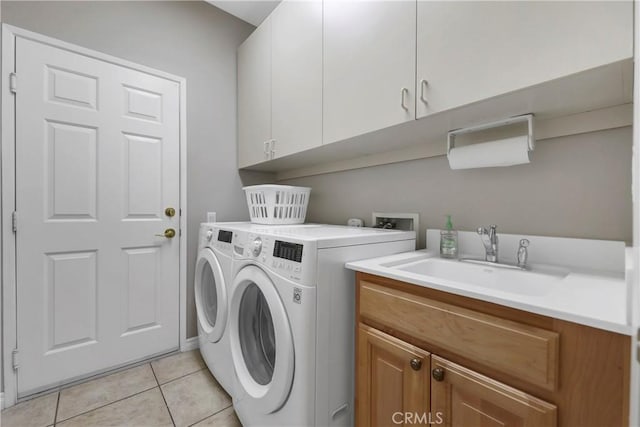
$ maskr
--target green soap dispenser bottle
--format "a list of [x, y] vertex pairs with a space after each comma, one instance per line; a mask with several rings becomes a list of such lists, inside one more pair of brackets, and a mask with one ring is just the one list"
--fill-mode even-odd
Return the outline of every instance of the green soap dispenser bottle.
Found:
[[458, 254], [458, 234], [456, 230], [453, 230], [453, 227], [451, 219], [451, 215], [447, 215], [446, 229], [440, 231], [440, 256], [443, 258], [457, 258]]

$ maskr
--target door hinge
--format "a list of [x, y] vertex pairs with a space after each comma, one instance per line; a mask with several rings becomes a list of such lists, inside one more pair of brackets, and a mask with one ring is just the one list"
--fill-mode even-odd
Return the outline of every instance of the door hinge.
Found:
[[14, 233], [17, 232], [17, 213], [18, 212], [14, 211], [12, 213], [12, 230]]
[[16, 73], [12, 72], [9, 76], [10, 77], [9, 80], [10, 86], [9, 84], [10, 92], [15, 94], [17, 91], [17, 77]]
[[12, 365], [14, 370], [18, 370], [18, 369], [20, 366], [19, 356], [19, 352], [17, 348], [15, 348], [12, 352]]

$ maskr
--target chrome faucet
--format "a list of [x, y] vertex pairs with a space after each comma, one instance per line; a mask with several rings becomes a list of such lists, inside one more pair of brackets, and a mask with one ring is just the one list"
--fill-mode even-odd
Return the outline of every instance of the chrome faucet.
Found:
[[488, 230], [484, 227], [479, 227], [476, 232], [479, 234], [484, 245], [486, 251], [485, 260], [489, 262], [496, 263], [498, 262], [498, 237], [496, 231], [497, 225], [491, 225]]

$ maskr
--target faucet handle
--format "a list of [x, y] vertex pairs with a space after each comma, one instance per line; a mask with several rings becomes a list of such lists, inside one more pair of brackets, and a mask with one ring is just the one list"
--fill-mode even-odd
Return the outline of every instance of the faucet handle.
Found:
[[487, 234], [488, 234], [487, 229], [484, 227], [478, 227], [477, 229], [477, 233], [482, 236], [482, 235]]
[[519, 243], [519, 247], [517, 253], [517, 264], [519, 267], [526, 268], [526, 266], [528, 258], [528, 251], [527, 249], [530, 243], [528, 239], [521, 239]]

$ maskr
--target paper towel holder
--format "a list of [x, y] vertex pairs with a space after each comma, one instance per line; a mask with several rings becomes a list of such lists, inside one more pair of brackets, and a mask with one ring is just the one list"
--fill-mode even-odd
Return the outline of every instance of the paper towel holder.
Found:
[[534, 114], [524, 114], [526, 115], [515, 116], [488, 123], [473, 126], [449, 131], [447, 134], [447, 155], [449, 155], [451, 149], [455, 147], [455, 136], [499, 127], [527, 121], [528, 129], [527, 133], [528, 141], [528, 151], [530, 152], [534, 150], [535, 146], [535, 141], [533, 127], [533, 122]]

